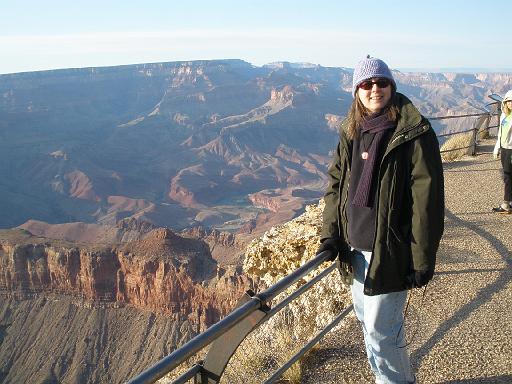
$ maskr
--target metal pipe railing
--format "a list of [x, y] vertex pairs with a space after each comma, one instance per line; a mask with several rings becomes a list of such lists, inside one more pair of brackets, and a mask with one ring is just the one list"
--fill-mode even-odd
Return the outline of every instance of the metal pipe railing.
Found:
[[202, 368], [200, 364], [200, 363], [194, 365], [188, 370], [173, 381], [173, 384], [186, 384], [189, 380], [193, 378], [200, 372]]
[[489, 126], [489, 123], [493, 116], [498, 116], [500, 113], [486, 112], [488, 113], [469, 114], [449, 116], [431, 117], [427, 119], [432, 120], [439, 120], [456, 118], [467, 117], [487, 117], [485, 120], [486, 124], [485, 128], [482, 129], [475, 125], [473, 128], [468, 129], [460, 131], [437, 135], [438, 138], [441, 138], [461, 134], [472, 132], [473, 133], [472, 142], [469, 146], [446, 149], [441, 150], [441, 153], [443, 153], [461, 150], [468, 149], [472, 148], [471, 155], [476, 155], [478, 138], [478, 133], [483, 131], [487, 131], [491, 128], [497, 127], [498, 125]]
[[186, 360], [201, 350], [230, 329], [246, 317], [253, 311], [261, 306], [261, 302], [257, 297], [253, 297], [251, 300], [239, 307], [224, 318], [210, 327], [204, 332], [195, 337], [181, 347], [129, 381], [128, 384], [145, 384], [154, 382], [181, 364]]
[[300, 350], [286, 363], [272, 374], [263, 384], [269, 384], [273, 383], [282, 376], [284, 372], [288, 369], [297, 361], [308, 351], [315, 345], [329, 332], [353, 309], [353, 305], [351, 305], [346, 308], [329, 324], [322, 330], [312, 339]]
[[445, 134], [437, 135], [438, 138], [450, 136], [465, 133], [472, 132], [476, 129], [474, 128], [470, 128], [472, 129], [469, 129], [461, 131], [447, 133]]
[[281, 301], [268, 312], [268, 318], [272, 317], [276, 313], [282, 309], [293, 300], [301, 295], [315, 284], [326, 276], [330, 273], [336, 268], [336, 264], [334, 263], [324, 270], [318, 275], [313, 278], [305, 284], [300, 287], [286, 298]]
[[457, 118], [468, 117], [473, 117], [489, 115], [491, 113], [477, 113], [475, 114], [469, 114], [457, 115], [441, 116], [431, 117], [427, 117], [428, 120], [440, 120]]
[[272, 286], [258, 294], [254, 295], [249, 301], [243, 304], [218, 322], [213, 325], [204, 332], [195, 337], [178, 349], [138, 375], [130, 380], [127, 384], [141, 384], [152, 383], [159, 379], [180, 365], [186, 360], [191, 357], [235, 326], [257, 309], [259, 309], [301, 278], [322, 264], [332, 254], [328, 251], [324, 251], [282, 279]]

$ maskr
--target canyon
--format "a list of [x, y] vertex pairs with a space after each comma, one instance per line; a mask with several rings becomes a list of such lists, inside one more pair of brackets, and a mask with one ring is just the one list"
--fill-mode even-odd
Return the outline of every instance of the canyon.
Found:
[[[132, 377], [228, 313], [247, 289], [258, 289], [295, 268], [316, 250], [321, 208], [306, 206], [318, 202], [326, 186], [326, 170], [337, 141], [337, 130], [351, 103], [352, 69], [281, 62], [258, 67], [239, 59], [144, 64], [115, 67], [73, 69], [0, 75], [0, 269], [0, 382], [118, 383]], [[426, 117], [481, 112], [491, 92], [502, 93], [512, 87], [512, 79], [509, 74], [393, 73], [400, 91], [408, 95]], [[475, 118], [433, 121], [437, 133], [468, 129]], [[282, 223], [292, 222], [281, 235]], [[296, 255], [291, 263], [282, 255]]]
[[[118, 221], [130, 218], [177, 230], [205, 227], [237, 234], [248, 240], [274, 225], [292, 218], [303, 212], [304, 206], [321, 197], [326, 183], [325, 172], [337, 140], [337, 129], [352, 100], [351, 91], [352, 69], [328, 67], [310, 64], [274, 63], [258, 67], [241, 60], [212, 60], [145, 64], [111, 67], [71, 69], [0, 75], [0, 228], [13, 228], [32, 220], [55, 224], [77, 222], [115, 225]], [[491, 92], [502, 93], [512, 86], [508, 74], [405, 73], [393, 71], [400, 91], [408, 95], [425, 116], [454, 115], [464, 113], [478, 113], [491, 100], [487, 97]], [[432, 121], [438, 133], [470, 128], [474, 121], [470, 119]]]

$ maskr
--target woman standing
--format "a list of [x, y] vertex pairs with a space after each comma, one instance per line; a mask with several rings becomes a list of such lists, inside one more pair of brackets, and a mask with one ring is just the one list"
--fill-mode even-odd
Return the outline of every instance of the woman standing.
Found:
[[444, 198], [443, 171], [437, 138], [429, 122], [421, 115], [408, 98], [396, 91], [396, 83], [389, 68], [382, 60], [368, 56], [358, 64], [354, 71], [352, 92], [354, 99], [347, 118], [341, 123], [339, 144], [328, 172], [330, 182], [324, 198], [325, 206], [319, 253], [326, 250], [332, 251], [332, 261], [339, 254], [341, 273], [344, 281], [350, 283], [355, 313], [362, 326], [369, 364], [376, 377], [376, 383], [414, 383], [415, 379], [405, 346], [404, 311], [408, 289], [426, 285], [433, 276], [437, 251], [444, 227]]
[[493, 209], [494, 212], [509, 214], [512, 214], [512, 131], [512, 90], [510, 90], [506, 93], [502, 103], [502, 114], [501, 114], [497, 140], [493, 152], [496, 159], [501, 151], [501, 160], [503, 172], [504, 188], [504, 202], [498, 207]]

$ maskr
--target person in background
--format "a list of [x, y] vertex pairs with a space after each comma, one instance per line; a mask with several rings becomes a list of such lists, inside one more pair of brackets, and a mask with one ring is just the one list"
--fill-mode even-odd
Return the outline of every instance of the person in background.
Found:
[[493, 152], [494, 158], [498, 158], [501, 151], [501, 162], [503, 171], [504, 191], [504, 201], [499, 207], [493, 208], [493, 211], [499, 213], [512, 214], [512, 130], [512, 90], [510, 90], [506, 93], [502, 103], [502, 113], [500, 117], [500, 122], [497, 139]]
[[438, 247], [444, 228], [444, 180], [438, 140], [428, 120], [422, 116], [409, 99], [396, 91], [396, 83], [385, 61], [369, 56], [358, 63], [353, 75], [352, 95], [354, 99], [347, 117], [341, 124], [339, 143], [328, 171], [329, 185], [324, 197], [325, 203], [320, 245], [317, 254], [330, 250], [330, 261], [338, 257], [342, 279], [350, 284], [355, 313], [362, 327], [368, 360], [378, 383], [416, 383], [405, 344], [404, 311], [409, 289], [426, 285], [433, 277]]

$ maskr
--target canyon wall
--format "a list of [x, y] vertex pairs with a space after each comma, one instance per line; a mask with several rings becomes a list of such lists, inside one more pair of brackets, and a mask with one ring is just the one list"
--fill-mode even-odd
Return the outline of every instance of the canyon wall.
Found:
[[240, 274], [235, 267], [220, 267], [211, 256], [208, 245], [202, 241], [178, 236], [168, 229], [156, 229], [149, 233], [144, 239], [115, 246], [96, 246], [44, 240], [24, 233], [24, 240], [15, 243], [3, 236], [0, 240], [0, 288], [3, 296], [24, 299], [42, 295], [61, 294], [71, 296], [85, 305], [99, 305], [111, 307], [131, 306], [140, 309], [166, 315], [174, 321], [189, 320], [197, 326], [197, 331], [202, 331], [232, 309], [239, 297], [251, 286], [251, 282]]
[[[181, 236], [165, 228], [146, 228], [136, 236], [132, 226], [127, 227], [130, 237], [138, 240], [110, 244], [86, 243], [35, 236], [25, 229], [0, 230], [0, 382], [121, 383], [141, 372], [214, 323], [234, 308], [238, 300], [247, 289], [254, 289], [254, 283], [235, 265], [220, 265], [212, 256], [212, 246], [196, 237], [205, 237], [210, 243], [225, 247], [233, 246], [234, 239], [227, 235], [197, 230]], [[89, 234], [75, 231], [76, 224], [68, 228], [31, 224], [42, 233], [50, 233], [69, 238], [93, 238], [99, 228], [80, 227], [83, 231], [92, 230]], [[120, 232], [111, 238], [128, 238]]]

